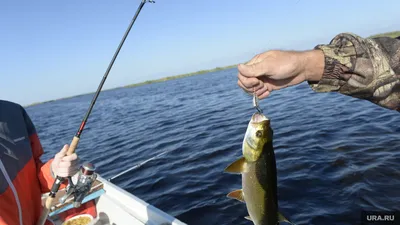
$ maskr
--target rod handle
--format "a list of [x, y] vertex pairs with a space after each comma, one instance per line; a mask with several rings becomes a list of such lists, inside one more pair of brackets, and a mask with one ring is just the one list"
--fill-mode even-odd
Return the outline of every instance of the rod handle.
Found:
[[69, 146], [67, 153], [66, 153], [68, 156], [73, 154], [75, 152], [75, 148], [76, 149], [80, 139], [79, 137], [74, 136], [73, 140], [72, 140], [70, 145]]
[[53, 198], [49, 197], [46, 199], [45, 206], [44, 208], [43, 206], [43, 210], [39, 219], [36, 225], [44, 225], [50, 212], [50, 210], [53, 200]]

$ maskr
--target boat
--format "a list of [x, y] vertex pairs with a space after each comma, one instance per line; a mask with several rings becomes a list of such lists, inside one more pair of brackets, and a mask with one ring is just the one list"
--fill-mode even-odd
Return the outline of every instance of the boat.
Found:
[[[96, 208], [97, 214], [89, 224], [94, 225], [107, 225], [105, 224], [115, 225], [188, 225], [187, 224], [170, 215], [119, 187], [97, 174], [96, 173], [96, 178], [87, 194], [82, 200], [82, 204], [94, 200]], [[62, 225], [66, 221], [62, 221], [58, 215], [69, 210], [74, 208], [73, 203], [73, 197], [66, 198], [65, 202], [63, 204], [58, 200], [66, 194], [65, 189], [60, 189], [57, 193], [50, 211], [48, 219], [51, 222], [55, 225]], [[45, 203], [48, 193], [42, 194], [42, 202]]]

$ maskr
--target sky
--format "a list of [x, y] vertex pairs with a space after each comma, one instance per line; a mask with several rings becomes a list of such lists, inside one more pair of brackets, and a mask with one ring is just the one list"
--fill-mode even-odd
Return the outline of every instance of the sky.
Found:
[[[255, 54], [272, 49], [303, 50], [313, 48], [316, 44], [327, 43], [337, 34], [343, 32], [351, 32], [364, 36], [387, 31], [400, 30], [400, 1], [348, 0], [323, 1], [319, 0], [284, 0], [278, 1], [256, 0], [199, 0], [195, 1], [175, 0], [156, 0], [156, 4], [146, 3], [127, 38], [103, 88], [107, 89], [167, 76], [239, 63], [250, 60]], [[26, 1], [16, 1], [0, 0], [0, 66], [0, 99], [16, 102], [23, 105], [91, 92], [96, 90], [117, 47], [141, 0], [83, 0], [53, 1], [48, 0]]]

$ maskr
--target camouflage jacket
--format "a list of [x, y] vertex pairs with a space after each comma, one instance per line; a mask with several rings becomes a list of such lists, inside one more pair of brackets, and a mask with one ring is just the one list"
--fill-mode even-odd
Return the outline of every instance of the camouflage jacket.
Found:
[[396, 38], [383, 37], [373, 38], [363, 38], [357, 35], [350, 33], [341, 33], [334, 37], [329, 44], [317, 45], [314, 49], [319, 49], [323, 51], [325, 56], [325, 66], [322, 78], [319, 82], [308, 82], [312, 89], [317, 92], [336, 92], [361, 99], [364, 99], [386, 108], [399, 111], [400, 113], [400, 37]]

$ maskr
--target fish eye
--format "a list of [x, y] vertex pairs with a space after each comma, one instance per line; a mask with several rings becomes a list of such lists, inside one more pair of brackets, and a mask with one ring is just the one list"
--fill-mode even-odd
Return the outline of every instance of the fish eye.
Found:
[[256, 137], [260, 138], [261, 136], [262, 138], [262, 131], [258, 130], [256, 132]]

